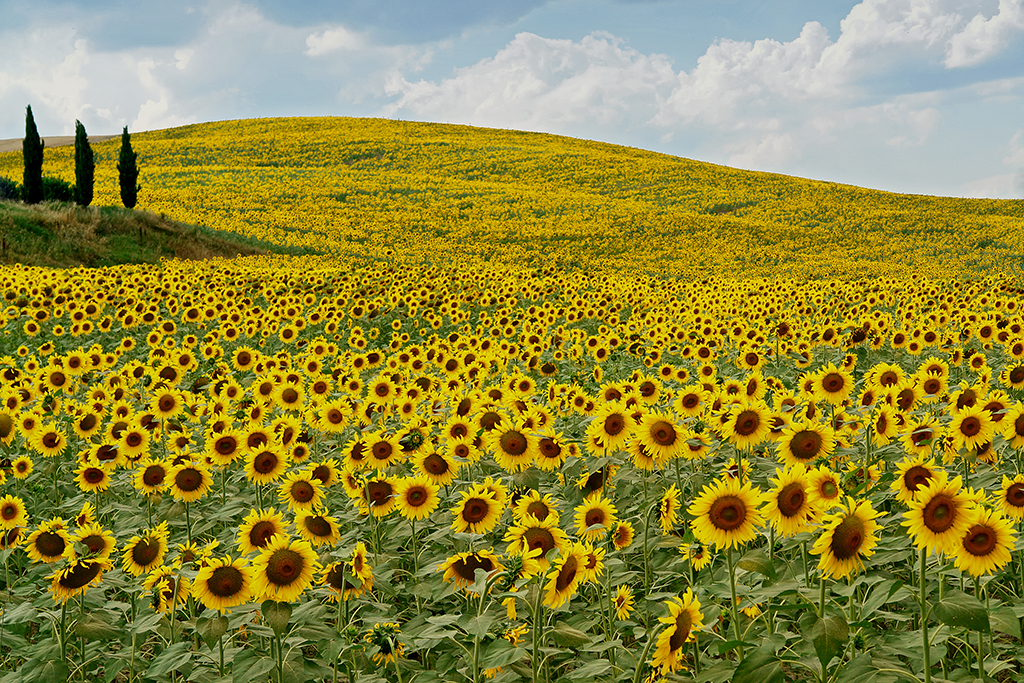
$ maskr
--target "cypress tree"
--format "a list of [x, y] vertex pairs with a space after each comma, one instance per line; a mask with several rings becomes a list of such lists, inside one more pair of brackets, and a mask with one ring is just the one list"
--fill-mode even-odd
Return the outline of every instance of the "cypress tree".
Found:
[[24, 201], [29, 204], [37, 204], [43, 199], [42, 173], [44, 142], [39, 136], [30, 105], [28, 104], [26, 118], [26, 133], [23, 143], [23, 156], [24, 162], [23, 185]]
[[138, 177], [137, 154], [132, 150], [129, 133], [125, 125], [122, 135], [122, 141], [119, 159], [117, 167], [119, 173], [120, 193], [123, 205], [130, 209], [134, 208], [137, 202], [137, 194], [141, 187], [137, 182]]
[[89, 205], [93, 199], [94, 181], [94, 171], [95, 167], [93, 153], [83, 124], [76, 119], [75, 157], [76, 180], [75, 199], [77, 205], [85, 207]]

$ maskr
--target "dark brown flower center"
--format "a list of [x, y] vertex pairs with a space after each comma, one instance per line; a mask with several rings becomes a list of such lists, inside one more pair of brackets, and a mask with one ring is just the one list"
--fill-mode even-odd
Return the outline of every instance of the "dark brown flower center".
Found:
[[540, 438], [539, 445], [539, 449], [542, 456], [548, 458], [558, 458], [561, 454], [561, 447], [559, 444], [549, 437]]
[[600, 508], [592, 508], [585, 513], [584, 520], [587, 527], [598, 525], [605, 525], [607, 520], [606, 514], [604, 510]]
[[481, 428], [485, 431], [489, 431], [493, 429], [496, 424], [500, 421], [501, 417], [499, 414], [493, 411], [488, 411], [481, 416], [480, 423]]
[[320, 515], [315, 516], [309, 516], [305, 518], [304, 523], [306, 529], [313, 535], [317, 537], [328, 537], [332, 534], [332, 529], [329, 521]]
[[822, 435], [813, 430], [802, 430], [794, 435], [790, 443], [790, 451], [795, 458], [805, 461], [811, 460], [818, 456], [821, 450], [823, 443]]
[[716, 528], [725, 531], [731, 531], [740, 527], [745, 521], [747, 514], [746, 506], [743, 500], [736, 496], [728, 495], [716, 499], [712, 504], [709, 510], [709, 519]]
[[676, 430], [672, 424], [662, 420], [659, 420], [650, 426], [650, 434], [655, 443], [662, 446], [669, 446], [675, 443], [677, 436]]
[[98, 554], [106, 548], [106, 543], [103, 537], [98, 534], [91, 534], [80, 539], [80, 542], [86, 546], [90, 554]]
[[825, 391], [830, 394], [834, 394], [840, 392], [844, 388], [846, 383], [843, 375], [839, 373], [831, 372], [822, 377], [822, 386]]
[[485, 519], [490, 509], [490, 500], [483, 498], [476, 497], [468, 499], [463, 507], [462, 516], [463, 520], [471, 524], [478, 523]]
[[527, 450], [528, 444], [526, 437], [518, 431], [510, 431], [503, 434], [499, 440], [501, 449], [506, 453], [513, 456], [521, 455]]
[[805, 509], [806, 493], [805, 489], [802, 483], [796, 481], [788, 484], [778, 493], [777, 500], [777, 506], [781, 514], [786, 517], [792, 517], [798, 515]]
[[367, 492], [367, 497], [371, 505], [378, 506], [385, 505], [394, 493], [393, 488], [389, 482], [383, 481], [371, 481], [366, 484]]
[[239, 594], [242, 590], [244, 586], [244, 577], [240, 570], [232, 566], [222, 566], [216, 568], [207, 580], [207, 589], [215, 596], [221, 598], [231, 598]]
[[489, 574], [495, 567], [494, 561], [488, 557], [483, 557], [475, 553], [460, 559], [453, 563], [452, 567], [458, 576], [468, 582], [475, 581], [475, 573], [477, 569], [482, 569]]
[[692, 625], [692, 618], [688, 609], [683, 609], [676, 618], [675, 623], [675, 630], [669, 640], [670, 650], [673, 652], [679, 650], [684, 644], [689, 636]]
[[981, 422], [979, 418], [975, 416], [969, 416], [962, 421], [959, 429], [962, 435], [969, 437], [972, 437], [978, 434], [981, 430]]
[[390, 443], [383, 441], [375, 443], [372, 447], [371, 451], [374, 458], [378, 460], [385, 461], [389, 459], [393, 455], [394, 449]]
[[201, 472], [194, 468], [189, 467], [178, 471], [175, 475], [175, 484], [180, 491], [188, 492], [192, 492], [201, 488], [203, 483], [203, 477]]
[[760, 425], [761, 420], [759, 415], [756, 411], [750, 410], [742, 410], [737, 417], [735, 423], [735, 432], [742, 436], [749, 436], [755, 433]]
[[698, 394], [692, 392], [687, 394], [683, 397], [681, 402], [683, 406], [687, 409], [692, 409], [696, 407], [700, 402], [700, 398]]
[[102, 565], [98, 562], [92, 561], [78, 562], [68, 571], [62, 575], [58, 581], [59, 585], [66, 589], [73, 590], [79, 589], [87, 585], [99, 575], [102, 570]]
[[278, 531], [277, 527], [272, 521], [262, 520], [255, 523], [252, 527], [248, 536], [250, 544], [256, 547], [262, 548], [266, 546], [270, 540]]
[[147, 486], [154, 487], [163, 484], [166, 475], [166, 471], [163, 465], [155, 464], [147, 467], [142, 476], [143, 483]]
[[84, 470], [83, 477], [86, 482], [90, 484], [98, 484], [104, 481], [106, 477], [105, 471], [99, 468], [91, 467]]
[[222, 436], [215, 441], [214, 447], [217, 453], [222, 456], [227, 456], [232, 454], [237, 450], [238, 446], [237, 439], [233, 436]]
[[298, 503], [308, 503], [314, 498], [315, 490], [312, 484], [307, 481], [296, 481], [291, 485], [290, 493], [292, 500]]
[[79, 422], [79, 428], [83, 431], [87, 432], [93, 429], [97, 425], [98, 419], [96, 415], [90, 413], [82, 417], [82, 418]]
[[904, 483], [907, 489], [912, 492], [916, 492], [920, 488], [926, 485], [933, 475], [929, 469], [920, 465], [915, 465], [907, 470], [904, 476]]
[[557, 574], [555, 585], [556, 591], [560, 592], [564, 591], [572, 584], [575, 579], [579, 569], [579, 564], [575, 555], [569, 555]]
[[1005, 500], [1011, 505], [1015, 507], [1024, 507], [1024, 483], [1018, 482], [1013, 482], [1007, 489], [1005, 495]]
[[526, 513], [532, 516], [542, 522], [548, 515], [550, 511], [546, 503], [540, 500], [536, 500], [530, 502], [526, 508]]
[[864, 521], [857, 516], [850, 514], [833, 530], [830, 547], [833, 554], [838, 560], [846, 560], [857, 555], [864, 542], [865, 530]]
[[983, 524], [975, 524], [968, 530], [963, 539], [963, 548], [969, 553], [977, 557], [984, 557], [989, 555], [996, 547], [998, 539], [996, 531], [988, 526]]
[[[449, 464], [446, 459], [437, 453], [433, 453], [424, 458], [423, 463], [423, 469], [432, 475], [437, 476], [443, 475], [450, 469]], [[468, 447], [466, 453], [468, 456]]]
[[409, 507], [419, 507], [426, 503], [429, 497], [427, 490], [421, 486], [413, 486], [408, 489], [406, 493], [406, 502]]
[[928, 529], [937, 534], [947, 531], [955, 522], [958, 510], [956, 501], [944, 493], [939, 493], [928, 502], [923, 511], [923, 522]]
[[277, 586], [288, 586], [300, 577], [305, 566], [305, 558], [297, 552], [288, 548], [281, 548], [273, 552], [267, 563], [266, 576], [269, 582]]
[[625, 426], [625, 418], [620, 414], [614, 413], [606, 417], [604, 424], [604, 432], [610, 436], [616, 436], [624, 430]]
[[160, 553], [160, 543], [156, 540], [147, 538], [143, 538], [133, 547], [131, 555], [134, 562], [138, 565], [145, 568], [155, 562]]
[[19, 513], [19, 508], [13, 504], [8, 503], [0, 507], [0, 519], [9, 521], [18, 517]]
[[281, 394], [281, 399], [284, 404], [289, 405], [296, 403], [298, 401], [299, 397], [297, 390], [291, 387], [288, 387], [283, 390]]

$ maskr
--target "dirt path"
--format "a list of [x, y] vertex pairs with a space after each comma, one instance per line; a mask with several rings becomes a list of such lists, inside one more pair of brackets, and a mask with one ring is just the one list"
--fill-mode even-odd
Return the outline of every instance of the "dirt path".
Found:
[[[55, 147], [74, 144], [75, 136], [48, 136], [43, 138], [46, 147]], [[0, 153], [4, 152], [19, 151], [22, 149], [22, 138], [16, 139], [8, 139], [0, 140]], [[90, 135], [89, 140], [90, 144], [100, 143], [115, 137], [114, 135]]]

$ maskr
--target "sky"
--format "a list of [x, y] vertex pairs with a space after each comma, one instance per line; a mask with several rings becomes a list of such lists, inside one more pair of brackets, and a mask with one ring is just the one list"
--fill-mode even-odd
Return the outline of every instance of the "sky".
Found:
[[1024, 0], [865, 0], [859, 3], [828, 0], [387, 0], [32, 0], [0, 0], [0, 139], [23, 137], [26, 105], [31, 105], [41, 135], [71, 135], [77, 118], [94, 135], [152, 130], [205, 121], [274, 116], [363, 116], [539, 131], [620, 144], [719, 164], [908, 193], [971, 197], [1024, 198]]

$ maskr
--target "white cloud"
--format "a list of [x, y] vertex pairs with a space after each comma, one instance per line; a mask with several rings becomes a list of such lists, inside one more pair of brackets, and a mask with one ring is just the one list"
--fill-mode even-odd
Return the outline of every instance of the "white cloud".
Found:
[[306, 39], [306, 54], [310, 56], [319, 56], [338, 51], [352, 51], [365, 48], [367, 44], [365, 37], [342, 26], [334, 27], [317, 33], [310, 34]]
[[981, 13], [977, 14], [957, 33], [950, 38], [944, 63], [949, 67], [959, 67], [972, 66], [982, 62], [1005, 48], [1014, 33], [1024, 31], [1024, 0], [999, 0], [997, 14], [987, 18]]
[[1014, 174], [1003, 174], [980, 179], [965, 183], [962, 187], [962, 196], [976, 198], [1002, 198], [1013, 197], [1015, 190], [1014, 186], [1015, 182]]
[[1010, 166], [1015, 166], [1024, 168], [1024, 129], [1016, 131], [1008, 145], [1009, 149], [1008, 154], [1003, 159], [1003, 163]]

